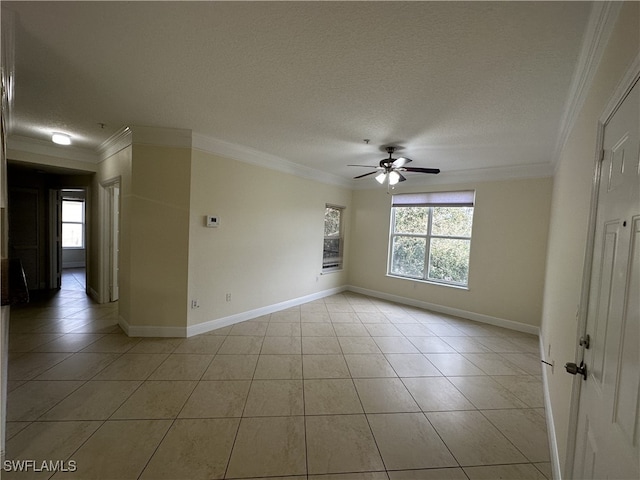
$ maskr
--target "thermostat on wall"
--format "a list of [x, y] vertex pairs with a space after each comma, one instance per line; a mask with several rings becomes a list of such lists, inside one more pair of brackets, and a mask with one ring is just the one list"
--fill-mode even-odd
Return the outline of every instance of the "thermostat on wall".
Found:
[[205, 217], [205, 221], [206, 227], [215, 227], [219, 226], [219, 217], [214, 215], [208, 215]]

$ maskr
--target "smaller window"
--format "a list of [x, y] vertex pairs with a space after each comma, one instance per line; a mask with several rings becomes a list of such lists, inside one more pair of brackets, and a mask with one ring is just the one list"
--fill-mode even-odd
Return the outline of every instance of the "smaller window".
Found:
[[327, 205], [325, 209], [324, 226], [323, 266], [322, 267], [323, 271], [337, 270], [342, 268], [343, 256], [343, 207], [339, 207]]
[[85, 216], [83, 200], [62, 200], [62, 248], [84, 248], [84, 220]]

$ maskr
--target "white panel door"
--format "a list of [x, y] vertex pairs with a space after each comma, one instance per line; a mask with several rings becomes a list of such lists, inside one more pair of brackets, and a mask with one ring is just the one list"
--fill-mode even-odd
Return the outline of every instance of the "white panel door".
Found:
[[592, 260], [586, 331], [590, 338], [589, 348], [584, 350], [584, 360], [587, 370], [587, 378], [581, 386], [574, 465], [574, 479], [640, 479], [639, 431], [640, 363], [640, 124], [640, 84], [637, 83], [606, 126], [604, 136], [604, 149], [598, 195], [593, 256]]

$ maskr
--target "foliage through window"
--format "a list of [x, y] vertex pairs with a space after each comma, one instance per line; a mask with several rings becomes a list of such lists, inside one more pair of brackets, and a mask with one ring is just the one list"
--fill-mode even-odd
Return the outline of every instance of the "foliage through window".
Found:
[[62, 244], [63, 248], [84, 248], [84, 201], [80, 200], [62, 200]]
[[447, 284], [462, 286], [468, 286], [469, 260], [472, 228], [474, 191], [467, 192], [441, 192], [426, 194], [415, 194], [395, 195], [393, 200], [390, 242], [390, 257], [388, 271], [390, 275]]
[[343, 254], [343, 209], [345, 208], [327, 205], [325, 208], [324, 227], [323, 265], [323, 271], [333, 270], [342, 268]]

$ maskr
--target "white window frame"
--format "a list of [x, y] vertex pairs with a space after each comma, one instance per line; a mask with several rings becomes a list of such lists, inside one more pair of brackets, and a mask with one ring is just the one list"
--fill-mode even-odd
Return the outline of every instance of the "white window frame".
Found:
[[[436, 207], [475, 207], [475, 191], [459, 191], [457, 192], [432, 192], [394, 195], [392, 200], [391, 217], [388, 252], [387, 275], [393, 277], [468, 289], [469, 281], [468, 275], [466, 283], [430, 278], [430, 268], [431, 244], [433, 239], [463, 240], [469, 242], [469, 252], [471, 252], [471, 242], [472, 236], [458, 236], [436, 235], [432, 233], [433, 214]], [[423, 272], [421, 276], [404, 275], [392, 272], [394, 239], [400, 237], [425, 239], [425, 255]], [[395, 233], [395, 221], [396, 207], [416, 207], [428, 209], [428, 216], [426, 233]], [[470, 263], [470, 253], [468, 261]]]
[[85, 241], [86, 219], [86, 204], [84, 199], [78, 198], [65, 198], [63, 197], [62, 201], [63, 209], [65, 202], [76, 202], [82, 204], [82, 219], [80, 222], [62, 221], [62, 226], [63, 230], [65, 224], [81, 225], [82, 229], [81, 240], [81, 246], [62, 246], [63, 249], [68, 250], [78, 250], [85, 249]]
[[[328, 236], [323, 236], [323, 246], [322, 269], [322, 273], [327, 273], [341, 270], [343, 269], [344, 255], [344, 217], [345, 207], [329, 204], [325, 204], [325, 223], [326, 221], [326, 210], [331, 209], [338, 210], [340, 213], [339, 230], [338, 235]], [[339, 238], [339, 256], [337, 261], [331, 262], [331, 264], [325, 264], [324, 245], [326, 240], [334, 240]]]

